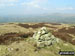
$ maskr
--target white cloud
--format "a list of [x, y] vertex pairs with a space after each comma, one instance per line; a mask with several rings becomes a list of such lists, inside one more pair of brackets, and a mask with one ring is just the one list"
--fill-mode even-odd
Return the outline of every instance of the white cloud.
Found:
[[19, 5], [24, 5], [22, 6], [26, 5], [26, 2], [24, 2]]
[[36, 8], [40, 8], [40, 5], [35, 1], [31, 1], [33, 2], [26, 3], [26, 5], [31, 6]]
[[8, 6], [15, 6], [17, 4], [11, 3], [9, 4], [6, 5]]
[[56, 8], [56, 10], [75, 10], [75, 8], [69, 7], [65, 7], [67, 8]]
[[8, 0], [6, 1], [13, 2], [18, 2], [18, 0]]
[[16, 6], [16, 4], [12, 3], [8, 4], [0, 4], [0, 9], [1, 7], [12, 6]]
[[4, 3], [11, 2], [18, 2], [18, 0], [0, 0], [0, 3]]
[[[41, 3], [48, 1], [46, 0], [32, 0], [29, 2], [23, 2], [19, 5], [25, 6], [37, 8], [43, 10], [48, 10], [48, 8], [45, 8], [40, 5], [40, 3], [43, 4]], [[19, 2], [19, 0], [0, 0], [0, 6], [15, 6], [17, 4], [13, 2]]]
[[47, 8], [43, 8], [43, 10], [50, 10]]
[[15, 2], [18, 2], [20, 0], [0, 0], [0, 7], [10, 6], [14, 6], [17, 5], [13, 3]]
[[32, 1], [41, 2], [45, 2], [49, 0], [34, 0]]
[[0, 4], [0, 6], [5, 6], [5, 4]]
[[24, 6], [26, 5], [30, 7], [33, 7], [38, 8], [44, 10], [49, 10], [46, 8], [40, 7], [42, 6], [38, 4], [40, 3], [44, 3], [43, 2], [48, 0], [33, 0], [30, 2], [26, 2], [28, 3], [24, 2], [20, 4]]

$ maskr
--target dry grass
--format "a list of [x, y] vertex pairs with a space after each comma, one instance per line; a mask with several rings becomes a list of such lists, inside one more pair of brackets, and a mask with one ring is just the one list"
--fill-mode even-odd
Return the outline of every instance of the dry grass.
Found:
[[17, 24], [20, 26], [26, 28], [34, 28], [32, 29], [44, 27], [55, 28], [55, 27], [50, 26], [44, 24], [46, 23], [39, 23], [37, 24], [32, 25], [26, 24]]
[[69, 34], [75, 35], [75, 27], [74, 26], [72, 27], [67, 28], [69, 29], [64, 28], [60, 29], [56, 32], [53, 32], [54, 35], [59, 38], [67, 42], [71, 43], [75, 45], [75, 40], [71, 40], [74, 38], [75, 38], [75, 37], [70, 36]]
[[5, 44], [10, 44], [15, 41], [25, 40], [23, 39], [26, 38], [34, 36], [33, 35], [33, 33], [31, 32], [29, 33], [7, 33], [1, 36], [0, 37], [0, 44], [7, 45]]
[[[73, 50], [71, 51], [75, 50], [75, 39], [74, 41], [75, 35], [75, 27], [74, 26], [68, 27], [68, 25], [64, 24], [65, 25], [53, 23], [36, 23], [30, 24], [32, 23], [28, 24], [30, 23], [7, 23], [9, 24], [4, 24], [0, 25], [0, 35], [1, 33], [0, 38], [0, 56], [62, 56], [58, 54], [60, 50], [66, 51], [64, 50], [68, 51], [66, 50]], [[39, 28], [43, 27], [44, 26], [53, 31], [53, 34], [60, 39], [60, 42], [59, 43], [55, 43], [54, 45], [44, 48], [40, 49], [35, 46], [35, 40], [34, 42], [33, 38], [30, 38], [33, 36], [33, 32], [37, 30]], [[57, 31], [54, 30], [57, 29]], [[67, 30], [66, 28], [67, 26]], [[4, 45], [1, 45], [2, 44]], [[6, 45], [7, 44], [9, 45]]]

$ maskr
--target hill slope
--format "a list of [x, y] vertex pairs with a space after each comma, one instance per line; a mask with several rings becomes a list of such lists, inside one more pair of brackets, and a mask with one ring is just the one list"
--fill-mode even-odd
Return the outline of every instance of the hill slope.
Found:
[[[42, 56], [40, 55], [47, 56], [61, 56], [59, 53], [59, 51], [74, 51], [75, 49], [75, 30], [74, 32], [75, 28], [75, 25], [62, 24], [50, 23], [7, 23], [5, 24], [0, 24], [0, 56]], [[40, 28], [42, 27], [46, 27], [51, 30], [54, 35], [55, 36], [60, 39], [59, 42], [60, 43], [56, 43], [50, 46], [43, 48], [37, 48], [35, 44], [36, 44], [32, 37], [35, 31], [36, 31]]]

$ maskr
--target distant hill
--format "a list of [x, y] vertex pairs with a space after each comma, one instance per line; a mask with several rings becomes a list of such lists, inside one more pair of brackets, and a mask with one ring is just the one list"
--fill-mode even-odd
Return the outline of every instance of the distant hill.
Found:
[[18, 16], [8, 16], [4, 17], [6, 16], [2, 17], [4, 16], [0, 17], [0, 23], [4, 22], [2, 23], [7, 22], [50, 22], [54, 23], [52, 22], [57, 23], [75, 23], [75, 14], [68, 14], [56, 13], [52, 13], [54, 14], [49, 14], [37, 15], [33, 16], [35, 15], [31, 15], [27, 16], [29, 15], [23, 16], [25, 15], [20, 16], [22, 15]]

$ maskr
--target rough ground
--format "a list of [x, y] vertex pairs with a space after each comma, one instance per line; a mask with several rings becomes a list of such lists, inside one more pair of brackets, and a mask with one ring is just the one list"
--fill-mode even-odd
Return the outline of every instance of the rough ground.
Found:
[[[62, 24], [52, 23], [5, 23], [7, 24], [4, 23], [2, 24], [0, 24], [0, 56], [42, 56], [40, 55], [45, 56], [62, 56], [58, 54], [60, 50], [66, 50], [64, 51], [68, 50], [71, 51], [75, 50], [75, 25]], [[44, 48], [40, 48], [42, 49], [36, 47], [34, 40], [33, 41], [32, 37], [35, 31], [37, 31], [39, 28], [44, 27], [44, 26], [50, 29], [55, 36], [60, 39], [60, 42], [59, 43], [55, 43], [54, 45]]]

